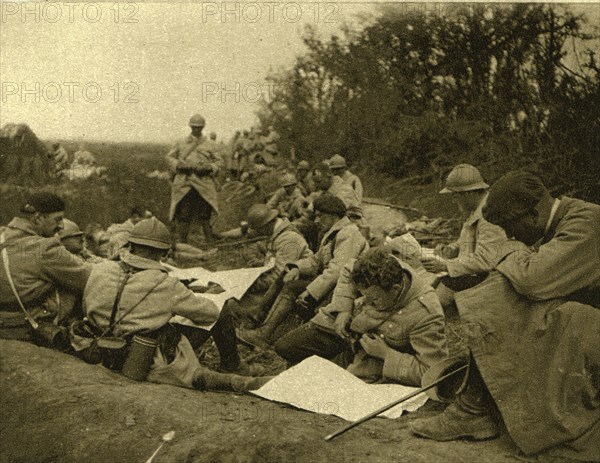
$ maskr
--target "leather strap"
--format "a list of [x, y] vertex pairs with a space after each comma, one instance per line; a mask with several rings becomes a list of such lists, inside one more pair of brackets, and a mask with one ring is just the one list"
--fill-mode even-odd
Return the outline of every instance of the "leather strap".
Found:
[[25, 307], [17, 291], [12, 278], [10, 271], [6, 240], [4, 231], [0, 235], [0, 242], [2, 258], [5, 271], [9, 284], [14, 295], [20, 307], [24, 313], [26, 319], [33, 329], [37, 330], [39, 326]]

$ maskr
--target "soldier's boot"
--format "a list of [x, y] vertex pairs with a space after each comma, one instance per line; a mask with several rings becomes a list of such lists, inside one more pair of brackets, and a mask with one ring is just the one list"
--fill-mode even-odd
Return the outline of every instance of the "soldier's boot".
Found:
[[202, 390], [217, 390], [222, 391], [245, 392], [258, 389], [274, 377], [272, 376], [257, 377], [247, 376], [243, 376], [235, 374], [217, 372], [204, 367], [201, 367], [196, 370], [192, 383], [195, 389]]
[[287, 294], [281, 293], [273, 305], [262, 326], [254, 330], [248, 330], [240, 329], [236, 331], [238, 338], [244, 342], [264, 349], [269, 349], [273, 341], [272, 337], [279, 325], [283, 323], [293, 310], [295, 306], [295, 297], [291, 294]]
[[220, 239], [221, 237], [219, 234], [215, 233], [209, 220], [204, 220], [200, 222], [203, 232], [205, 238], [205, 242], [209, 243], [213, 243], [215, 241]]
[[[187, 243], [190, 229], [191, 225], [191, 222], [183, 221], [176, 219], [173, 223], [173, 238], [175, 242], [183, 243]], [[172, 247], [175, 249], [175, 246]]]
[[456, 401], [448, 406], [443, 412], [431, 418], [416, 419], [411, 426], [412, 433], [418, 436], [438, 441], [449, 441], [463, 438], [475, 440], [483, 440], [495, 438], [499, 435], [499, 425], [490, 412], [493, 408], [493, 401], [478, 371], [473, 359], [471, 359], [468, 373], [458, 392]]

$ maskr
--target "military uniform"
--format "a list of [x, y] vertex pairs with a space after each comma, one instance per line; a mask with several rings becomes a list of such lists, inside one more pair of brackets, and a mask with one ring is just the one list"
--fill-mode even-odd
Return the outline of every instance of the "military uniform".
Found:
[[[171, 203], [169, 215], [169, 220], [175, 220], [179, 203], [192, 191], [196, 191], [214, 212], [218, 214], [218, 206], [216, 186], [213, 176], [218, 170], [219, 159], [214, 152], [212, 142], [204, 137], [197, 138], [190, 134], [187, 138], [175, 145], [167, 155], [167, 159], [173, 177], [171, 195]], [[199, 175], [194, 172], [187, 173], [177, 172], [182, 162], [192, 168], [206, 168], [213, 172]]]
[[[219, 315], [218, 309], [213, 302], [197, 296], [176, 278], [168, 275], [166, 270], [160, 263], [125, 252], [121, 256], [123, 261], [134, 270], [123, 290], [116, 318], [120, 319], [125, 311], [129, 311], [115, 327], [115, 332], [125, 336], [131, 336], [137, 334], [150, 334], [164, 327], [175, 314], [188, 318], [198, 325], [209, 325], [216, 321]], [[123, 272], [118, 262], [106, 261], [95, 266], [85, 288], [83, 299], [84, 310], [91, 325], [103, 332], [108, 327], [120, 280], [123, 276]], [[164, 353], [157, 349], [147, 381], [172, 384], [191, 388], [195, 372], [201, 367], [189, 341], [185, 336], [181, 336], [174, 359], [170, 362], [166, 362]]]
[[278, 354], [292, 363], [296, 363], [311, 355], [318, 355], [330, 359], [342, 352], [349, 351], [350, 345], [335, 333], [335, 320], [341, 312], [351, 313], [350, 329], [356, 337], [368, 333], [381, 337], [393, 350], [389, 350], [384, 359], [371, 357], [360, 348], [347, 369], [357, 376], [370, 381], [390, 381], [412, 386], [420, 386], [423, 373], [432, 365], [446, 358], [447, 351], [444, 316], [441, 306], [433, 289], [408, 265], [400, 263], [408, 274], [410, 283], [403, 291], [392, 308], [387, 310], [378, 310], [371, 306], [355, 303], [360, 294], [351, 280], [351, 274], [355, 259], [351, 259], [346, 265], [341, 273], [334, 291], [331, 303], [321, 309], [311, 321], [280, 339], [275, 346]]
[[281, 217], [290, 217], [294, 218], [300, 215], [300, 210], [305, 199], [299, 188], [295, 188], [292, 194], [288, 194], [283, 187], [276, 191], [268, 201], [267, 206], [278, 211]]
[[[25, 307], [37, 321], [48, 321], [60, 324], [67, 322], [76, 302], [82, 294], [91, 270], [91, 266], [83, 262], [62, 246], [56, 237], [46, 238], [37, 234], [27, 219], [15, 218], [0, 233], [4, 233], [10, 271], [16, 289]], [[14, 327], [16, 331], [26, 332], [28, 325], [12, 291], [3, 265], [0, 265], [0, 322], [7, 331], [1, 330], [10, 337], [10, 328]]]
[[360, 202], [362, 202], [363, 196], [363, 188], [362, 183], [359, 177], [348, 170], [346, 170], [340, 177], [345, 183], [352, 187], [356, 194]]

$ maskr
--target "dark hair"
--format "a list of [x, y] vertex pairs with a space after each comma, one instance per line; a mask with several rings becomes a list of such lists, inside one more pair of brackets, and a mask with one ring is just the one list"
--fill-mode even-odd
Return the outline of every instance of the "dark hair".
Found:
[[142, 217], [143, 217], [147, 209], [146, 207], [140, 205], [136, 205], [132, 207], [130, 211], [130, 217], [136, 215]]
[[65, 204], [62, 198], [53, 193], [47, 192], [32, 193], [21, 207], [21, 212], [26, 213], [36, 213], [34, 212], [46, 213], [63, 212], [65, 209]]
[[405, 276], [406, 272], [396, 258], [391, 255], [387, 250], [377, 247], [369, 250], [355, 262], [351, 275], [352, 281], [358, 286], [364, 288], [372, 286], [379, 286], [385, 290], [389, 290], [396, 284], [401, 284]]

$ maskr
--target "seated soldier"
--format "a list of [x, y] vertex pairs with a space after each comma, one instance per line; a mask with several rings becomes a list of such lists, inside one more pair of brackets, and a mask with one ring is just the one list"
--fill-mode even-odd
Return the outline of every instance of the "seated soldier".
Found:
[[499, 227], [486, 221], [482, 215], [482, 209], [488, 196], [487, 191], [489, 187], [484, 181], [478, 169], [468, 164], [461, 164], [452, 169], [447, 178], [445, 187], [439, 194], [449, 194], [451, 198], [458, 206], [462, 214], [467, 217], [462, 227], [458, 241], [449, 245], [437, 245], [436, 252], [440, 257], [423, 260], [423, 266], [432, 273], [448, 272], [448, 276], [443, 277], [436, 290], [443, 306], [447, 307], [452, 303], [455, 291], [460, 291], [479, 283], [495, 266], [501, 254], [501, 247], [505, 244], [507, 239], [504, 231]]
[[0, 265], [0, 331], [3, 337], [44, 342], [38, 337], [41, 333], [33, 329], [24, 316], [23, 307], [36, 322], [48, 322], [60, 326], [66, 326], [75, 312], [91, 270], [91, 266], [72, 256], [60, 243], [55, 234], [62, 229], [65, 205], [62, 199], [54, 194], [45, 192], [32, 194], [21, 208], [20, 214], [1, 230], [0, 237], [2, 252], [2, 265]]
[[310, 165], [307, 161], [303, 160], [298, 163], [296, 170], [296, 177], [298, 181], [298, 187], [303, 195], [305, 197], [315, 191], [315, 187], [314, 183], [312, 179], [312, 173], [310, 173]]
[[[155, 218], [150, 218], [136, 224], [129, 238], [131, 249], [121, 253], [121, 262], [108, 261], [95, 265], [84, 292], [84, 306], [90, 329], [93, 333], [121, 336], [130, 342], [135, 335], [157, 339], [159, 344], [147, 377], [148, 381], [204, 389], [232, 390], [240, 392], [257, 388], [270, 379], [249, 377], [217, 372], [200, 366], [189, 338], [168, 323], [172, 316], [181, 315], [200, 325], [208, 325], [217, 322], [211, 332], [221, 355], [221, 369], [225, 371], [239, 370], [240, 360], [235, 347], [235, 334], [231, 325], [229, 337], [223, 328], [223, 316], [212, 301], [196, 295], [174, 277], [169, 276], [159, 262], [166, 254], [171, 245], [171, 236], [166, 226]], [[78, 336], [73, 344], [75, 349], [84, 353], [90, 341]], [[182, 327], [196, 339], [191, 342], [208, 339], [208, 332], [196, 334], [193, 328]], [[125, 357], [112, 359], [111, 367], [118, 371], [122, 368]], [[225, 357], [221, 348], [225, 345], [229, 355]]]
[[[327, 162], [322, 162], [315, 168], [313, 178], [317, 191], [310, 196], [314, 197], [325, 192], [329, 193], [341, 199], [345, 205], [347, 210], [347, 216], [354, 221], [359, 221], [363, 216], [362, 205], [362, 200], [351, 186], [343, 181], [339, 176], [334, 174]], [[310, 200], [311, 198], [306, 198]]]
[[270, 209], [274, 209], [278, 211], [280, 217], [291, 218], [296, 218], [300, 216], [300, 210], [304, 197], [297, 185], [297, 178], [292, 174], [287, 174], [282, 177], [281, 188], [276, 191], [267, 202], [266, 204]]
[[111, 256], [115, 256], [119, 251], [122, 248], [127, 244], [129, 236], [135, 225], [142, 220], [153, 217], [153, 213], [144, 207], [142, 206], [134, 206], [131, 210], [128, 219], [124, 222], [110, 225], [105, 232], [110, 236], [109, 244], [111, 249], [110, 254]]
[[334, 175], [338, 176], [347, 184], [353, 188], [356, 193], [359, 200], [362, 201], [363, 197], [363, 187], [359, 177], [351, 172], [348, 168], [345, 158], [338, 154], [336, 154], [329, 159], [329, 165]]
[[493, 438], [499, 434], [498, 417], [502, 418], [510, 436], [521, 451], [528, 455], [544, 451], [557, 461], [600, 461], [600, 419], [600, 310], [600, 206], [568, 197], [554, 199], [539, 179], [529, 172], [516, 171], [505, 175], [491, 187], [483, 215], [489, 222], [502, 226], [508, 236], [522, 242], [519, 249], [508, 249], [505, 257], [482, 284], [456, 294], [455, 298], [463, 326], [462, 334], [471, 352], [469, 369], [453, 403], [437, 416], [413, 421], [412, 432], [420, 436], [440, 441], [446, 441], [466, 437], [477, 439]]
[[258, 312], [255, 316], [257, 322], [262, 322], [283, 285], [282, 278], [286, 264], [292, 262], [309, 257], [313, 254], [301, 233], [285, 218], [279, 218], [276, 211], [263, 204], [256, 204], [250, 208], [247, 219], [250, 229], [261, 235], [268, 236], [267, 251], [263, 264], [265, 265], [274, 258], [274, 267], [259, 277], [249, 290], [253, 292], [267, 292], [259, 303]]
[[84, 234], [76, 223], [66, 218], [63, 221], [63, 229], [58, 232], [57, 235], [62, 245], [72, 254], [80, 258], [84, 261], [92, 264], [102, 262], [104, 259], [91, 253], [86, 247], [84, 236]]
[[[274, 346], [278, 354], [293, 365], [312, 355], [332, 359], [354, 347], [353, 359], [347, 369], [357, 376], [369, 381], [397, 382], [410, 386], [420, 386], [423, 373], [431, 366], [447, 357], [445, 326], [443, 312], [433, 289], [423, 281], [412, 268], [391, 254], [389, 249], [373, 248], [356, 260], [351, 260], [343, 269], [338, 280], [331, 303], [321, 309], [312, 320], [279, 339]], [[358, 303], [362, 294], [364, 300]]]
[[255, 330], [240, 330], [238, 336], [242, 340], [259, 347], [266, 348], [293, 325], [295, 316], [307, 320], [311, 318], [319, 304], [326, 303], [337, 281], [341, 270], [348, 260], [356, 258], [368, 249], [368, 244], [356, 225], [345, 216], [346, 209], [341, 199], [325, 193], [314, 201], [315, 221], [323, 234], [318, 253], [286, 265], [283, 278], [284, 286], [271, 308], [263, 326]]

